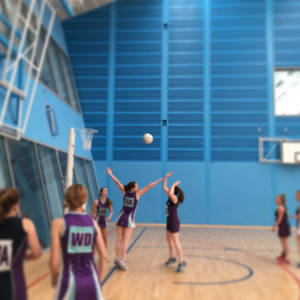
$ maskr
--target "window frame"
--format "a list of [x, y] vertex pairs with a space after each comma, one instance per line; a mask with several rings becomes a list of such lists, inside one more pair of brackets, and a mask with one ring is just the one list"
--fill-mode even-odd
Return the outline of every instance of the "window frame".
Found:
[[273, 70], [273, 114], [275, 118], [295, 118], [300, 117], [300, 113], [299, 115], [276, 115], [276, 105], [275, 98], [276, 92], [275, 79], [275, 75], [276, 71], [299, 71], [300, 73], [300, 67], [275, 67]]
[[[82, 116], [82, 111], [77, 90], [76, 84], [72, 67], [68, 53], [67, 54], [53, 37], [50, 31], [50, 37], [49, 42], [53, 42], [57, 48], [58, 52], [58, 59], [61, 63], [62, 61], [61, 55], [65, 55], [68, 66], [70, 68], [72, 75], [71, 77], [72, 85], [74, 88], [77, 104], [76, 102], [76, 107], [73, 107], [70, 95], [72, 94], [67, 83], [65, 83], [66, 89], [68, 93], [68, 97], [70, 100], [70, 104], [64, 100], [62, 96], [59, 95], [57, 80], [54, 73], [53, 63], [47, 48], [46, 55], [48, 58], [50, 65], [51, 70], [50, 71], [52, 76], [56, 91], [53, 90], [44, 83], [41, 79], [41, 73], [38, 81], [42, 86], [47, 88], [51, 92], [58, 98], [70, 107], [76, 112]], [[3, 10], [7, 13], [8, 21], [12, 23], [12, 21], [8, 12], [6, 12], [7, 9], [5, 1], [3, 4]], [[41, 25], [41, 32], [44, 31], [47, 35], [48, 30], [42, 23]], [[21, 5], [24, 10], [24, 8], [28, 9], [27, 5], [24, 1]], [[65, 81], [67, 80], [67, 75], [63, 69], [62, 71]], [[33, 11], [33, 18], [37, 18], [36, 17]], [[28, 74], [24, 67], [23, 71]], [[34, 78], [33, 76], [30, 77]]]

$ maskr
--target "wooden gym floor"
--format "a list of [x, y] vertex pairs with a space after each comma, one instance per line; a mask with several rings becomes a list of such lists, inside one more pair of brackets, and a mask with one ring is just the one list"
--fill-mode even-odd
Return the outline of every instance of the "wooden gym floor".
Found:
[[[300, 270], [295, 265], [300, 261], [297, 248], [295, 234], [290, 238], [291, 266], [283, 266], [276, 263], [275, 258], [280, 252], [281, 248], [276, 234], [267, 229], [225, 228], [201, 227], [181, 227], [181, 241], [187, 266], [182, 274], [175, 274], [176, 265], [166, 268], [162, 265], [168, 259], [168, 251], [165, 239], [165, 227], [142, 225], [134, 229], [131, 240], [127, 260], [129, 270], [125, 272], [116, 269], [113, 264], [114, 254], [114, 244], [116, 237], [115, 228], [112, 224], [109, 228], [109, 244], [108, 255], [110, 261], [107, 265], [107, 273], [103, 286], [103, 293], [106, 300], [203, 300], [300, 300]], [[45, 252], [39, 261], [25, 263], [25, 269], [29, 296], [29, 300], [52, 300], [54, 291], [51, 287], [48, 264], [49, 252]]]

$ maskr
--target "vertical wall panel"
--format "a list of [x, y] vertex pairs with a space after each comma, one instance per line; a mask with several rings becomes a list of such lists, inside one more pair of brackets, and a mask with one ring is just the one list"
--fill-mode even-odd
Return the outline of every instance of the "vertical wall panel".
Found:
[[203, 63], [203, 5], [202, 0], [198, 1], [190, 1], [170, 0], [169, 47], [168, 106], [168, 161], [203, 161]]
[[[275, 67], [284, 68], [300, 68], [300, 2], [292, 0], [274, 0], [274, 52], [274, 63]], [[276, 117], [276, 127], [277, 135], [282, 136], [286, 136], [289, 138], [298, 138], [300, 135], [300, 117]]]
[[63, 23], [68, 49], [78, 92], [83, 115], [86, 127], [98, 130], [98, 132], [94, 137], [92, 147], [92, 152], [94, 160], [106, 160], [107, 117], [108, 85], [108, 70], [109, 48], [109, 5], [102, 8], [69, 20]]
[[[266, 4], [264, 0], [250, 1], [241, 2], [232, 0], [223, 1], [217, 0], [211, 0], [211, 7], [211, 121], [212, 138], [211, 143], [212, 161], [258, 161], [258, 136], [268, 134], [268, 94], [266, 24]], [[259, 133], [259, 128], [263, 128], [267, 131]]]
[[[162, 19], [161, 15], [162, 7], [161, 0], [146, 0], [142, 1], [134, 0], [123, 0], [116, 3], [117, 7], [116, 16], [116, 51], [115, 74], [115, 102], [114, 121], [114, 137], [113, 160], [153, 160], [157, 161], [161, 159], [161, 133], [159, 129], [161, 124], [161, 71], [162, 55], [161, 51], [162, 35], [161, 27]], [[150, 145], [144, 144], [142, 139], [143, 134], [148, 132], [154, 136], [154, 142]]]

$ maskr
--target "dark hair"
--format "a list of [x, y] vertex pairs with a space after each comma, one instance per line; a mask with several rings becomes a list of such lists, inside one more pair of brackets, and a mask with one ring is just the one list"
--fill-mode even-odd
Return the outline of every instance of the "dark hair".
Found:
[[11, 188], [8, 188], [0, 190], [0, 223], [4, 222], [5, 216], [11, 209], [15, 204], [19, 203], [19, 192], [17, 189]]
[[86, 188], [83, 185], [79, 184], [72, 184], [67, 190], [65, 194], [65, 197], [66, 203], [64, 206], [64, 207], [68, 207], [72, 210], [74, 210], [78, 208], [82, 205], [85, 204], [88, 197], [88, 192]]
[[300, 190], [296, 190], [298, 191], [296, 193], [300, 195]]
[[136, 184], [136, 183], [137, 182], [134, 181], [130, 182], [126, 185], [124, 185], [124, 189], [127, 193], [128, 192], [134, 188], [135, 188]]
[[[106, 207], [108, 208], [113, 206], [113, 204], [111, 200], [107, 197], [106, 200]], [[102, 196], [101, 194], [103, 190], [104, 189], [108, 189], [106, 187], [102, 187], [99, 192], [99, 195]]]
[[180, 203], [181, 205], [184, 201], [185, 195], [182, 189], [181, 189], [177, 186], [175, 186], [174, 193], [178, 198], [179, 205]]
[[282, 201], [282, 205], [285, 206], [286, 204], [286, 195], [284, 194], [279, 194], [278, 196], [281, 200]]

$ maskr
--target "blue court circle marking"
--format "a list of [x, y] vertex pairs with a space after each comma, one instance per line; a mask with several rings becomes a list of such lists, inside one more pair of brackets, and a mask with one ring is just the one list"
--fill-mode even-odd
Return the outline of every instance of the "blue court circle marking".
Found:
[[252, 269], [248, 266], [232, 260], [225, 259], [213, 257], [203, 256], [190, 255], [185, 257], [193, 257], [204, 258], [208, 259], [224, 261], [230, 263], [240, 266], [248, 270], [248, 274], [244, 277], [238, 279], [225, 281], [217, 282], [176, 282], [178, 281], [173, 282], [173, 284], [180, 285], [218, 285], [231, 284], [241, 282], [247, 280], [252, 277], [254, 273]]

